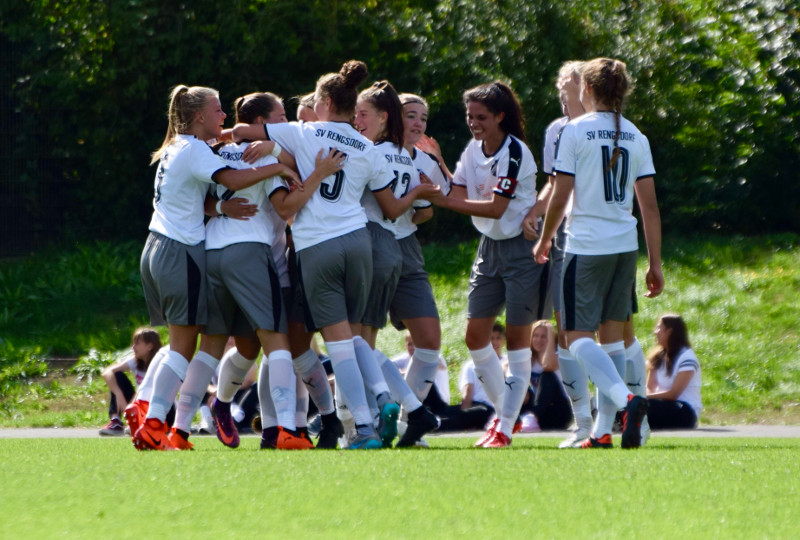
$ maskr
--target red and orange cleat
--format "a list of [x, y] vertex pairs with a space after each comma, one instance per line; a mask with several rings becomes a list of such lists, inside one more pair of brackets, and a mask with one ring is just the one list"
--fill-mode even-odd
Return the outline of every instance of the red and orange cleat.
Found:
[[613, 446], [611, 434], [605, 434], [598, 439], [591, 436], [582, 442], [580, 448], [584, 449], [597, 448], [613, 448]]
[[149, 408], [149, 402], [141, 400], [135, 400], [129, 404], [124, 411], [124, 416], [129, 428], [132, 441], [134, 445], [138, 449], [140, 449], [135, 434], [144, 422]]
[[483, 448], [506, 448], [511, 446], [511, 439], [507, 436], [501, 431], [495, 430], [493, 435], [491, 439], [484, 443]]
[[474, 445], [474, 447], [483, 447], [487, 442], [493, 438], [497, 428], [499, 424], [499, 418], [495, 418], [492, 423], [490, 427], [481, 439], [478, 440]]
[[169, 432], [167, 437], [170, 444], [175, 450], [193, 450], [193, 443], [188, 440], [181, 435], [174, 427]]
[[148, 418], [135, 433], [135, 440], [134, 444], [138, 450], [172, 450], [174, 449], [169, 440], [166, 424], [156, 418]]
[[276, 447], [277, 449], [288, 450], [303, 450], [312, 449], [315, 447], [306, 434], [298, 430], [292, 431], [279, 426]]

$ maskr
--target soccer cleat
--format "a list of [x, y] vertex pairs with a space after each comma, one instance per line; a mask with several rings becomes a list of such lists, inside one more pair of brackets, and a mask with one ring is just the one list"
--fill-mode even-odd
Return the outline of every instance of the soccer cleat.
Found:
[[488, 441], [483, 444], [482, 448], [506, 448], [511, 446], [511, 439], [502, 432], [498, 430], [495, 430], [492, 437]]
[[592, 421], [592, 417], [587, 417], [577, 419], [577, 430], [569, 437], [559, 444], [559, 449], [572, 448], [581, 448], [581, 443], [591, 435]]
[[396, 445], [397, 448], [416, 446], [425, 434], [438, 428], [440, 424], [439, 420], [425, 405], [421, 408], [409, 413], [407, 425], [404, 433]]
[[641, 446], [645, 445], [649, 439], [651, 435], [651, 428], [650, 428], [647, 416], [645, 416], [642, 421], [640, 433], [641, 433]]
[[218, 398], [215, 398], [212, 404], [211, 410], [215, 425], [217, 438], [225, 445], [231, 448], [238, 448], [240, 441], [237, 429], [230, 411], [230, 403], [221, 402]]
[[482, 438], [477, 441], [473, 446], [476, 447], [481, 447], [492, 438], [496, 429], [499, 424], [499, 418], [495, 418], [487, 431]]
[[170, 443], [168, 437], [166, 424], [156, 418], [148, 418], [135, 433], [135, 439], [140, 444], [135, 444], [136, 448], [140, 450], [172, 450], [174, 449]]
[[135, 400], [129, 404], [124, 411], [125, 418], [130, 430], [130, 434], [135, 447], [137, 445], [137, 441], [134, 436], [139, 428], [144, 422], [149, 408], [149, 402], [141, 400]]
[[321, 415], [317, 414], [312, 420], [312, 421], [307, 424], [308, 431], [311, 436], [318, 437], [320, 432], [322, 428], [322, 419]]
[[315, 448], [305, 433], [299, 430], [292, 431], [279, 426], [276, 447], [277, 449], [288, 450], [305, 450]]
[[260, 445], [260, 449], [264, 450], [267, 449], [277, 449], [278, 434], [279, 434], [277, 425], [263, 429], [262, 432]]
[[581, 443], [580, 448], [586, 449], [593, 448], [613, 448], [613, 446], [611, 434], [605, 434], [598, 439], [596, 439], [590, 436], [585, 440]]
[[343, 436], [345, 432], [343, 424], [336, 415], [334, 412], [329, 415], [326, 415], [324, 418], [320, 415], [322, 423], [317, 442], [316, 449], [336, 449], [339, 438]]
[[630, 394], [628, 403], [625, 409], [622, 434], [621, 447], [625, 449], [632, 448], [637, 448], [641, 446], [641, 426], [642, 420], [646, 415], [649, 403], [646, 398]]
[[384, 448], [391, 448], [392, 442], [397, 435], [397, 425], [400, 409], [396, 402], [385, 403], [381, 410], [379, 415], [378, 432]]
[[124, 435], [124, 426], [119, 418], [113, 418], [102, 428], [98, 431], [101, 436], [120, 436]]
[[515, 434], [521, 431], [522, 431], [523, 424], [521, 419], [517, 418], [515, 422], [512, 430], [512, 434]]
[[357, 434], [354, 440], [350, 444], [348, 448], [352, 450], [357, 449], [379, 449], [383, 448], [383, 444], [377, 436], [373, 434], [368, 436], [362, 435]]
[[180, 434], [179, 434], [175, 428], [172, 428], [169, 432], [167, 437], [171, 446], [177, 450], [193, 450], [194, 445]]

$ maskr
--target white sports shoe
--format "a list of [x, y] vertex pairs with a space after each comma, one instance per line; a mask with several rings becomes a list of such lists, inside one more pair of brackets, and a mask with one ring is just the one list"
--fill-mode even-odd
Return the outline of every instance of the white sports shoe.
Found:
[[577, 427], [576, 431], [569, 437], [559, 444], [559, 449], [574, 448], [581, 448], [581, 443], [591, 435], [592, 421], [591, 416], [586, 418], [580, 418], [576, 421]]

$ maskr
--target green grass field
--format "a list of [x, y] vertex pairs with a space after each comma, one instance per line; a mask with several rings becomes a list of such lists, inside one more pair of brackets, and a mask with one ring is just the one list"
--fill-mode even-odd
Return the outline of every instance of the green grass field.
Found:
[[238, 450], [225, 449], [215, 438], [195, 438], [196, 451], [176, 453], [136, 452], [128, 439], [0, 439], [2, 502], [0, 506], [0, 538], [227, 538], [240, 537], [303, 538], [797, 538], [800, 533], [799, 439], [702, 439], [656, 438], [640, 450], [558, 451], [556, 438], [516, 438], [512, 448], [496, 451], [469, 448], [473, 439], [432, 437], [430, 450], [259, 452], [257, 437], [246, 437]]

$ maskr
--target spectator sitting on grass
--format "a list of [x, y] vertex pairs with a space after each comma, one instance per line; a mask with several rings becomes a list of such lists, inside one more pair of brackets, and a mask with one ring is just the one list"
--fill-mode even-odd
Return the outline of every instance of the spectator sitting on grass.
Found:
[[162, 346], [161, 340], [157, 331], [148, 327], [142, 327], [135, 331], [132, 338], [132, 352], [119, 361], [106, 367], [101, 374], [110, 391], [109, 415], [110, 421], [104, 427], [99, 430], [100, 435], [111, 436], [124, 435], [124, 427], [121, 419], [123, 412], [135, 395], [135, 388], [125, 373], [129, 371], [133, 373], [136, 381], [136, 386], [140, 385], [153, 359]]

